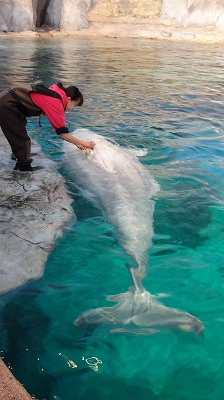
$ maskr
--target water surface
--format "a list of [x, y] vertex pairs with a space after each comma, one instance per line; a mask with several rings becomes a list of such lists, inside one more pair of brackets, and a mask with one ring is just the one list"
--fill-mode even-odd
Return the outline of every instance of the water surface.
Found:
[[170, 296], [162, 300], [165, 305], [185, 310], [200, 319], [205, 325], [204, 337], [200, 338], [188, 333], [167, 330], [161, 334], [148, 336], [111, 335], [106, 326], [95, 329], [75, 327], [73, 321], [86, 309], [109, 305], [105, 296], [126, 291], [131, 283], [124, 263], [132, 261], [118, 245], [111, 233], [112, 227], [104, 221], [102, 214], [81, 197], [63, 162], [62, 143], [43, 116], [41, 129], [36, 118], [29, 120], [28, 128], [31, 136], [41, 144], [43, 151], [56, 162], [66, 181], [74, 201], [73, 205], [78, 221], [68, 226], [49, 257], [43, 278], [17, 291], [14, 299], [7, 304], [2, 313], [0, 328], [1, 355], [14, 374], [24, 385], [28, 391], [40, 400], [126, 399], [153, 400], [222, 400], [224, 390], [224, 342], [223, 338], [224, 310], [224, 228], [224, 172], [224, 134], [223, 123], [224, 47], [220, 45], [133, 39], [79, 39], [75, 38], [29, 39], [0, 39], [0, 88], [29, 82], [49, 85], [60, 80], [65, 85], [76, 84], [83, 93], [85, 100], [83, 107], [70, 114], [70, 129], [84, 127], [115, 140], [119, 145], [147, 150], [140, 161], [162, 187], [155, 204], [153, 244], [149, 251], [148, 275], [143, 284], [151, 294], [164, 293]]

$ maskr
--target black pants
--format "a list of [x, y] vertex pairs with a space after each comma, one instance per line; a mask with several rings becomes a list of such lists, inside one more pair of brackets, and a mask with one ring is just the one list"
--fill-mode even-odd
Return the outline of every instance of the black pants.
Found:
[[26, 127], [27, 121], [26, 117], [19, 109], [16, 100], [12, 97], [10, 93], [6, 92], [2, 92], [0, 95], [0, 125], [4, 134], [8, 141], [11, 147], [12, 152], [17, 159], [18, 164], [23, 165], [28, 165], [31, 163], [30, 156], [31, 140], [27, 133]]

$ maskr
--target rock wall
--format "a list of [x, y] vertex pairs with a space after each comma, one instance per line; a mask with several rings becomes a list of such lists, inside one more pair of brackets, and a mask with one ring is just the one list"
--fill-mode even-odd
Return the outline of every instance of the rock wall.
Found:
[[[74, 31], [90, 27], [86, 16], [95, 4], [97, 0], [16, 0], [0, 0], [0, 31], [13, 31], [18, 32], [28, 30], [35, 30], [37, 24], [40, 20], [54, 29], [59, 29], [67, 31]], [[43, 10], [45, 15], [41, 15]]]
[[83, 29], [89, 28], [90, 25], [86, 17], [86, 16], [94, 4], [94, 0], [51, 0], [47, 10], [46, 15], [45, 23], [49, 26], [55, 29], [60, 29], [68, 32]]
[[134, 17], [149, 18], [159, 16], [163, 19], [170, 19], [181, 26], [188, 27], [199, 27], [216, 26], [219, 30], [224, 31], [224, 0], [0, 0], [0, 31], [16, 31], [35, 30], [40, 21], [51, 28], [69, 32], [85, 29], [90, 27], [89, 19], [93, 20], [98, 17], [104, 18], [113, 17]]
[[99, 0], [97, 4], [89, 14], [88, 16], [92, 18], [96, 16], [115, 17], [123, 16], [144, 17], [149, 17], [156, 16], [160, 14], [163, 0], [147, 0], [149, 1], [141, 0]]
[[49, 254], [52, 250], [57, 239], [62, 235], [64, 226], [71, 218], [75, 218], [71, 205], [72, 201], [68, 195], [63, 179], [57, 171], [55, 164], [44, 156], [39, 146], [32, 139], [32, 149], [36, 154], [34, 157], [33, 165], [39, 165], [43, 168], [32, 172], [22, 172], [12, 171], [16, 161], [11, 160], [11, 152], [10, 147], [3, 134], [0, 130], [0, 246], [1, 261], [0, 266], [0, 296], [22, 285], [31, 280], [40, 278], [43, 274], [47, 258]]
[[18, 32], [16, 31], [35, 30], [36, 18], [37, 0], [0, 0], [0, 31], [13, 31]]
[[205, 27], [213, 25], [224, 32], [224, 0], [163, 0], [161, 12], [163, 18], [168, 18], [173, 20], [181, 26], [190, 27]]

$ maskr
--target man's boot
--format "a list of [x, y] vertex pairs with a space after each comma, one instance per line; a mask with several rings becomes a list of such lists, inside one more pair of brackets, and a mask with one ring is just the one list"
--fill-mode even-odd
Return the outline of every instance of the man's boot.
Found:
[[25, 171], [33, 171], [33, 169], [31, 165], [31, 162], [34, 160], [30, 159], [29, 162], [25, 163], [21, 163], [18, 161], [17, 161], [15, 166], [14, 169], [14, 170]]

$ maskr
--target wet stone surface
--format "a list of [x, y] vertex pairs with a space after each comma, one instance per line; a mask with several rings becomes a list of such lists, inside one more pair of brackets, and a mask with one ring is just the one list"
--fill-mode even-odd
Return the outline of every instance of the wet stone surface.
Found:
[[[63, 179], [57, 171], [56, 167], [52, 161], [48, 159], [42, 154], [38, 145], [33, 143], [32, 149], [36, 154], [33, 162], [34, 172], [22, 172], [13, 170], [15, 163], [11, 158], [10, 147], [1, 132], [0, 137], [0, 234], [0, 252], [1, 256], [0, 275], [0, 294], [5, 293], [15, 288], [24, 284], [28, 281], [41, 277], [43, 273], [45, 264], [49, 253], [52, 249], [58, 237], [62, 235], [64, 224], [73, 217], [73, 212], [71, 206], [71, 200], [68, 195]], [[35, 166], [41, 166], [40, 169], [35, 170]]]

